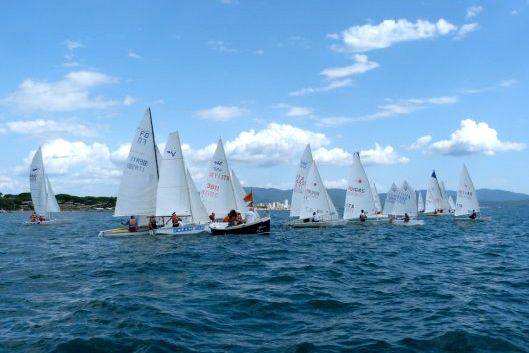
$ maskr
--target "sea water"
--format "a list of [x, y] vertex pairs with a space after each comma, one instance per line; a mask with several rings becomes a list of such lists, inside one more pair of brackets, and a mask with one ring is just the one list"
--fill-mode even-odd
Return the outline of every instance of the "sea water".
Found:
[[412, 227], [384, 224], [369, 224], [330, 229], [289, 229], [282, 226], [289, 214], [274, 212], [271, 235], [225, 236], [198, 235], [190, 236], [142, 236], [113, 239], [98, 237], [98, 231], [120, 225], [109, 213], [64, 212], [59, 217], [72, 222], [45, 226], [23, 226], [30, 213], [0, 214], [0, 352], [9, 352], [333, 352], [337, 351], [376, 352], [529, 352], [529, 203], [497, 203], [484, 205], [483, 213], [492, 219], [485, 222], [454, 222], [451, 217], [425, 217], [425, 226]]

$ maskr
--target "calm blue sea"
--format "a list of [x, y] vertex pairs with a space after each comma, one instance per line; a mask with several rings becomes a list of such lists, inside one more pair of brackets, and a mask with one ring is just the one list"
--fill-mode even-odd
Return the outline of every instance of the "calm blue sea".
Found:
[[489, 222], [457, 224], [448, 217], [427, 218], [424, 226], [412, 227], [384, 225], [351, 227], [329, 230], [287, 230], [282, 225], [287, 213], [273, 213], [273, 229], [269, 236], [243, 236], [131, 237], [123, 239], [105, 239], [97, 236], [98, 231], [119, 224], [109, 213], [65, 212], [59, 217], [72, 220], [70, 224], [37, 227], [21, 225], [28, 213], [0, 214], [0, 352], [225, 352], [528, 352], [529, 346], [529, 204], [486, 204], [482, 212], [493, 218]]

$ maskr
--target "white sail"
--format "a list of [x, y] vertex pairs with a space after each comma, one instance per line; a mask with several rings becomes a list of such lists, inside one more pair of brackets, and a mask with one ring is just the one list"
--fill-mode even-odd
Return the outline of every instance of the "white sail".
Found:
[[315, 162], [313, 162], [310, 168], [306, 179], [306, 183], [304, 193], [303, 206], [299, 218], [311, 218], [315, 212], [321, 220], [334, 220], [338, 218], [338, 214], [334, 205], [327, 192], [320, 175], [319, 171]]
[[447, 212], [451, 209], [444, 183], [442, 180], [439, 184], [440, 190], [441, 190], [442, 202], [443, 210]]
[[393, 212], [394, 203], [395, 205], [396, 196], [398, 189], [395, 183], [392, 183], [392, 184], [389, 191], [387, 192], [385, 200], [384, 205], [383, 213], [387, 215], [391, 214], [391, 212]]
[[208, 214], [204, 205], [200, 197], [200, 193], [198, 192], [194, 182], [188, 170], [187, 171], [186, 178], [188, 186], [190, 197], [191, 212], [192, 216], [193, 222], [203, 224], [209, 222]]
[[39, 147], [33, 157], [30, 167], [30, 189], [33, 206], [35, 212], [40, 215], [44, 215], [48, 212], [46, 205], [47, 203], [46, 186], [42, 153], [41, 147]]
[[419, 192], [418, 201], [418, 212], [423, 212], [425, 211], [425, 207], [424, 202], [422, 195], [422, 192]]
[[170, 216], [173, 212], [180, 216], [191, 216], [191, 208], [188, 184], [186, 178], [186, 170], [183, 157], [180, 140], [178, 132], [174, 132], [169, 134], [162, 159], [159, 179], [156, 197], [156, 216]]
[[228, 214], [231, 210], [237, 210], [237, 205], [229, 168], [222, 141], [219, 139], [217, 147], [210, 164], [205, 186], [202, 192], [202, 197], [208, 213], [215, 212], [217, 218], [222, 218]]
[[377, 190], [375, 183], [373, 183], [371, 190], [372, 190], [373, 200], [376, 212], [382, 212], [382, 207], [380, 197]]
[[155, 142], [150, 109], [147, 109], [144, 116], [137, 129], [134, 137], [121, 180], [116, 203], [114, 216], [147, 215], [154, 215], [156, 212], [156, 196], [159, 176], [158, 171], [157, 148]]
[[459, 183], [456, 200], [455, 216], [469, 215], [474, 211], [478, 213], [480, 212], [479, 204], [474, 186], [467, 169], [464, 164], [460, 176]]
[[439, 184], [434, 170], [431, 176], [426, 194], [425, 209], [425, 213], [433, 213], [434, 211], [443, 209], [442, 196]]
[[401, 187], [397, 189], [393, 210], [389, 214], [397, 216], [403, 216], [407, 213], [412, 218], [417, 216], [417, 200], [415, 191], [405, 180]]
[[448, 197], [448, 201], [450, 208], [450, 210], [455, 210], [455, 204], [453, 200], [452, 196], [450, 196]]
[[231, 174], [233, 186], [236, 198], [237, 210], [243, 214], [245, 214], [249, 212], [249, 208], [247, 204], [244, 200], [246, 193], [243, 188], [241, 184], [234, 171], [232, 170], [231, 169]]
[[50, 182], [48, 177], [47, 176], [45, 177], [46, 181], [46, 185], [47, 203], [46, 201], [47, 212], [60, 212], [60, 208], [57, 201]]
[[303, 206], [304, 192], [308, 173], [313, 161], [310, 145], [307, 145], [301, 158], [300, 162], [296, 176], [292, 194], [290, 214], [290, 217], [299, 217], [301, 213]]
[[357, 219], [363, 210], [366, 215], [371, 215], [372, 216], [376, 214], [376, 210], [373, 198], [373, 196], [367, 176], [361, 163], [359, 154], [357, 151], [353, 156], [353, 161], [349, 175], [345, 201], [343, 219]]

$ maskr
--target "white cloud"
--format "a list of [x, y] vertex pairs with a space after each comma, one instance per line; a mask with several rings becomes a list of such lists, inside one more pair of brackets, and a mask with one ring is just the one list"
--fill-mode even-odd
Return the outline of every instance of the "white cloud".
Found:
[[107, 99], [101, 96], [95, 96], [91, 94], [90, 90], [99, 86], [107, 85], [117, 83], [117, 79], [108, 75], [94, 71], [74, 71], [67, 74], [63, 79], [54, 82], [40, 81], [29, 79], [24, 80], [15, 91], [0, 100], [0, 105], [14, 109], [27, 112], [36, 111], [69, 111], [85, 109], [104, 109], [119, 104], [117, 101]]
[[209, 47], [213, 50], [223, 53], [233, 53], [237, 52], [237, 50], [228, 46], [224, 41], [216, 40], [212, 40], [207, 42], [208, 47]]
[[421, 137], [420, 137], [412, 144], [407, 148], [410, 150], [418, 150], [426, 146], [431, 142], [432, 138], [432, 136], [430, 135], [426, 135]]
[[379, 67], [379, 64], [375, 62], [369, 60], [367, 56], [362, 54], [355, 54], [353, 58], [354, 58], [355, 63], [351, 65], [343, 67], [325, 68], [320, 74], [324, 76], [328, 79], [340, 79], [351, 76], [361, 74]]
[[18, 179], [14, 178], [10, 175], [2, 173], [0, 173], [0, 192], [4, 194], [13, 193], [17, 193], [24, 189], [24, 184]]
[[84, 47], [84, 46], [81, 42], [72, 40], [66, 40], [64, 43], [68, 50], [71, 51], [75, 50], [76, 49]]
[[335, 50], [357, 52], [364, 52], [376, 49], [388, 48], [394, 44], [402, 42], [428, 39], [447, 35], [456, 31], [458, 27], [441, 18], [436, 23], [425, 20], [418, 20], [414, 23], [406, 19], [390, 20], [385, 20], [375, 25], [369, 24], [357, 26], [353, 26], [341, 32], [340, 37], [342, 41], [342, 45], [333, 47]]
[[378, 110], [373, 113], [361, 116], [353, 117], [345, 117], [341, 116], [335, 117], [322, 118], [318, 120], [317, 125], [323, 127], [340, 125], [348, 123], [363, 122], [378, 120], [409, 114], [418, 110], [425, 109], [433, 106], [455, 104], [460, 100], [455, 96], [438, 96], [440, 97], [417, 98], [395, 101], [388, 99], [388, 103], [378, 106]]
[[195, 115], [203, 119], [211, 120], [216, 121], [227, 121], [241, 116], [248, 113], [247, 109], [236, 106], [216, 106], [211, 108], [200, 110], [195, 112]]
[[463, 39], [467, 34], [475, 31], [479, 29], [479, 24], [477, 23], [468, 23], [470, 24], [465, 24], [460, 27], [455, 38], [456, 39]]
[[463, 119], [460, 124], [460, 128], [452, 133], [449, 139], [437, 141], [430, 145], [431, 150], [438, 153], [448, 155], [461, 155], [481, 153], [488, 155], [493, 155], [498, 152], [511, 151], [519, 151], [525, 149], [526, 145], [524, 143], [512, 142], [504, 142], [499, 139], [497, 131], [484, 122], [477, 122], [471, 119]]
[[327, 149], [329, 148], [321, 147], [313, 151], [313, 156], [316, 161], [320, 164], [325, 165], [347, 165], [351, 164], [352, 160], [352, 154], [338, 147]]
[[363, 165], [375, 165], [404, 164], [409, 162], [409, 158], [399, 155], [395, 150], [393, 146], [388, 145], [384, 147], [375, 142], [375, 148], [360, 151], [360, 155]]
[[96, 135], [96, 131], [83, 124], [74, 122], [38, 119], [35, 120], [23, 120], [6, 122], [2, 126], [3, 132], [10, 132], [19, 134], [32, 135], [69, 134], [74, 135], [91, 137]]
[[295, 106], [288, 104], [282, 103], [277, 105], [274, 107], [285, 111], [284, 114], [289, 117], [302, 117], [309, 116], [313, 114], [313, 110], [310, 108], [302, 106]]
[[142, 57], [142, 56], [132, 51], [129, 51], [128, 53], [128, 57], [134, 59], [141, 59]]
[[134, 97], [127, 95], [126, 95], [123, 100], [123, 105], [128, 106], [136, 103], [137, 101], [138, 103], [138, 99]]
[[64, 56], [65, 61], [62, 66], [69, 67], [73, 67], [80, 66], [80, 63], [77, 61], [75, 53], [76, 49], [83, 48], [84, 46], [81, 42], [72, 40], [67, 40], [63, 42], [67, 49], [67, 53]]
[[517, 80], [513, 79], [507, 79], [499, 82], [499, 86], [505, 88], [511, 87], [517, 83]]
[[352, 84], [352, 79], [346, 79], [340, 80], [332, 81], [326, 85], [318, 87], [306, 87], [296, 91], [289, 92], [289, 96], [301, 96], [313, 93], [325, 92], [351, 86]]
[[466, 14], [466, 18], [473, 18], [480, 14], [484, 9], [482, 6], [469, 6], [471, 7], [467, 8]]

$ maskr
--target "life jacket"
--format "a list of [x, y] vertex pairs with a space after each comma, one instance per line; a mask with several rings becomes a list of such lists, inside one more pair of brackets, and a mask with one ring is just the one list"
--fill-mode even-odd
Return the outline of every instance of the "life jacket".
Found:
[[230, 219], [229, 216], [225, 216], [223, 219], [223, 222], [229, 222]]
[[129, 226], [133, 226], [132, 227], [136, 225], [136, 220], [135, 218], [131, 218], [129, 221]]

